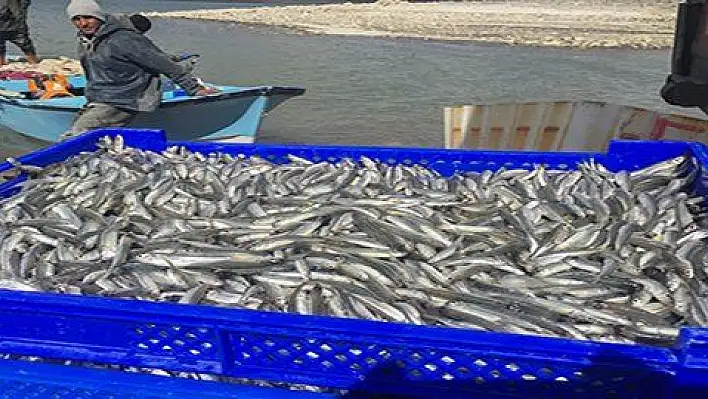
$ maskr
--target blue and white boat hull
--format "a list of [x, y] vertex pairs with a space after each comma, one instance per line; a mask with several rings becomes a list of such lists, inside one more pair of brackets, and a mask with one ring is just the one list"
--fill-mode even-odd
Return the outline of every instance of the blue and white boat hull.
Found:
[[[161, 106], [153, 113], [140, 114], [129, 126], [136, 128], [154, 128], [165, 129], [170, 140], [205, 140], [253, 142], [263, 117], [269, 111], [287, 99], [304, 94], [304, 89], [293, 87], [263, 86], [249, 87], [224, 86], [213, 86], [221, 89], [220, 93], [198, 97], [176, 95], [179, 91], [164, 91]], [[47, 142], [58, 142], [61, 134], [69, 129], [78, 111], [87, 102], [83, 96], [36, 100], [0, 95], [0, 124], [27, 136]]]

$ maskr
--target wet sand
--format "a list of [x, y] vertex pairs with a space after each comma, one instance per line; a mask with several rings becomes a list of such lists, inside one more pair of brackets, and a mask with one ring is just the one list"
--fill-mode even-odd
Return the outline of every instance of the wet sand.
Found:
[[545, 0], [473, 1], [412, 3], [396, 0], [381, 0], [371, 4], [354, 4], [308, 5], [180, 11], [145, 14], [152, 17], [199, 19], [289, 28], [296, 32], [310, 34], [416, 38], [436, 40], [471, 41], [501, 44], [582, 48], [617, 48], [662, 49], [672, 47], [677, 4], [680, 0], [589, 0], [583, 1], [561, 0]]

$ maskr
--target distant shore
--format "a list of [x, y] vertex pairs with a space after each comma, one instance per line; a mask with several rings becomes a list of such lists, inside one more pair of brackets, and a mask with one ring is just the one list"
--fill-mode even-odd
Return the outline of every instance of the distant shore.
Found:
[[294, 5], [210, 10], [199, 10], [144, 13], [151, 17], [200, 19], [289, 28], [297, 32], [311, 34], [387, 37], [402, 37], [454, 41], [471, 41], [503, 44], [579, 48], [583, 49], [602, 48], [666, 49], [673, 45], [677, 0], [587, 0], [583, 1], [563, 0], [456, 1], [452, 2], [408, 2], [397, 0], [381, 0], [375, 3], [363, 4]]

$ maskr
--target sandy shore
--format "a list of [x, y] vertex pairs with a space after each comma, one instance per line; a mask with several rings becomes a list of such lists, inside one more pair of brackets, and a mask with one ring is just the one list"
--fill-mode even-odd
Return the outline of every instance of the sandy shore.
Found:
[[244, 9], [196, 10], [145, 14], [154, 17], [203, 19], [290, 28], [298, 32], [333, 35], [355, 35], [385, 37], [406, 37], [439, 40], [470, 41], [520, 45], [587, 48], [617, 47], [651, 49], [671, 48], [678, 0], [590, 0], [582, 1], [560, 0], [461, 1], [453, 2], [412, 3], [396, 0], [382, 0], [371, 4], [357, 4], [274, 6]]

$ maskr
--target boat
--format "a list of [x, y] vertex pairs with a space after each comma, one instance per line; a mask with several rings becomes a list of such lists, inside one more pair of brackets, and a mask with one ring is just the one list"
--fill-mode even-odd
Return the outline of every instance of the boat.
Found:
[[[297, 87], [275, 86], [238, 86], [207, 84], [220, 90], [219, 93], [203, 96], [189, 96], [180, 88], [167, 79], [163, 79], [162, 103], [154, 113], [141, 113], [128, 127], [134, 128], [165, 129], [170, 140], [189, 141], [200, 140], [249, 143], [253, 142], [264, 116], [286, 100], [304, 94], [305, 89]], [[58, 142], [62, 133], [69, 129], [77, 113], [87, 102], [83, 94], [86, 84], [85, 77], [81, 74], [68, 74], [66, 78], [71, 87], [72, 97], [57, 97], [49, 99], [39, 99], [31, 98], [29, 85], [30, 79], [10, 79], [0, 80], [0, 124], [21, 134], [46, 142]]]
[[[135, 128], [158, 128], [165, 129], [170, 140], [204, 140], [238, 142], [253, 142], [262, 120], [266, 114], [286, 100], [304, 93], [305, 89], [294, 87], [268, 86], [257, 86], [245, 87], [217, 85], [209, 84], [219, 89], [219, 93], [206, 96], [188, 96], [180, 87], [163, 91], [161, 104], [154, 113], [142, 113], [128, 126]], [[47, 142], [58, 142], [62, 133], [69, 129], [77, 112], [86, 104], [86, 98], [80, 95], [47, 99], [30, 99], [17, 81], [0, 82], [0, 124], [29, 137]], [[82, 92], [81, 77], [72, 77], [71, 83]]]
[[708, 143], [708, 120], [677, 114], [669, 114], [638, 107], [593, 101], [550, 101], [460, 105], [444, 107], [444, 148], [471, 149], [536, 150], [545, 151], [606, 151], [609, 142], [613, 139], [638, 140], [665, 140], [692, 141]]

